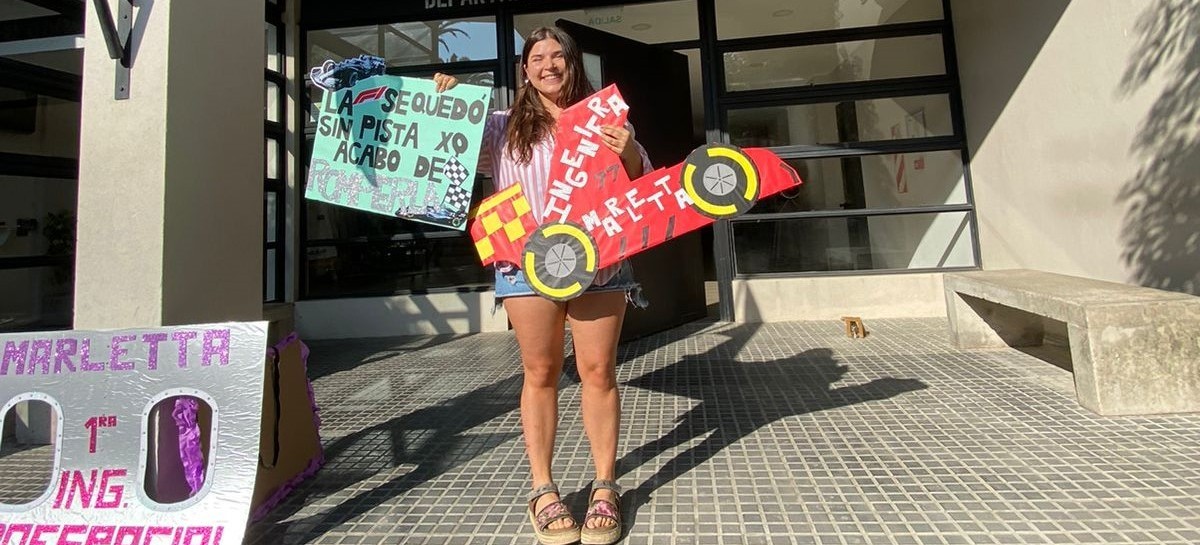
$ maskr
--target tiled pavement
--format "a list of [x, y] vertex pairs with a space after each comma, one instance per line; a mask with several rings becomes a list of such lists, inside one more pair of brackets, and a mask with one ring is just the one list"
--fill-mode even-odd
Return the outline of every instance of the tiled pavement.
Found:
[[[871, 335], [859, 341], [843, 337], [840, 322], [729, 325], [702, 322], [622, 345], [617, 376], [622, 384], [624, 423], [620, 459], [629, 544], [705, 544], [1200, 543], [1200, 415], [1104, 418], [1080, 408], [1072, 398], [1070, 373], [1014, 350], [958, 351], [948, 347], [943, 320], [868, 320]], [[509, 333], [470, 336], [312, 343], [310, 370], [323, 419], [328, 465], [290, 497], [267, 520], [252, 526], [245, 543], [383, 544], [532, 544], [521, 502], [528, 486], [516, 403], [521, 379], [515, 341]], [[562, 421], [555, 472], [577, 514], [583, 509], [591, 465], [580, 419], [578, 381], [568, 373], [562, 381]], [[1, 489], [10, 490], [9, 472], [0, 469]]]

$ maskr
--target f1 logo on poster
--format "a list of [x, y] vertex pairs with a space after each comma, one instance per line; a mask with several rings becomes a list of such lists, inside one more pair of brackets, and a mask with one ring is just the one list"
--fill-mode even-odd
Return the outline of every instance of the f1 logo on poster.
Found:
[[520, 265], [534, 291], [552, 300], [565, 301], [578, 296], [592, 284], [598, 270], [723, 218], [735, 217], [749, 210], [758, 200], [803, 183], [796, 171], [769, 150], [718, 144], [704, 145], [692, 151], [682, 163], [650, 172], [631, 182], [615, 153], [600, 143], [600, 125], [625, 125], [629, 108], [615, 86], [610, 86], [565, 110], [560, 116], [549, 186], [543, 218], [532, 218], [519, 183], [484, 200], [470, 215], [469, 228], [484, 266], [502, 260]]

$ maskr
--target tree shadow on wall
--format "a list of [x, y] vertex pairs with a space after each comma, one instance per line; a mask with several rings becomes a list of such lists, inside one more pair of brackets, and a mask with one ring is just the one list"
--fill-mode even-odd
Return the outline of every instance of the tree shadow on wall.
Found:
[[1141, 15], [1136, 28], [1140, 36], [1119, 90], [1120, 97], [1129, 98], [1149, 84], [1163, 82], [1163, 90], [1140, 127], [1130, 151], [1142, 166], [1119, 194], [1118, 203], [1128, 208], [1122, 237], [1124, 245], [1123, 259], [1132, 270], [1138, 283], [1145, 286], [1200, 295], [1200, 132], [1196, 129], [1200, 116], [1200, 4], [1192, 0], [1160, 0], [1152, 3]]

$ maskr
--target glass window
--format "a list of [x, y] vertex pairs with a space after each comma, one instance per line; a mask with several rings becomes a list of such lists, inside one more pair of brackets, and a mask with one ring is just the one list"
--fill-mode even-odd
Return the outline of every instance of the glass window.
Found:
[[8, 269], [0, 269], [0, 332], [11, 331], [31, 331], [69, 328], [73, 319], [73, 264], [68, 262], [54, 266]]
[[277, 275], [276, 266], [278, 258], [276, 249], [266, 249], [265, 272], [265, 284], [264, 288], [266, 301], [273, 301], [277, 300]]
[[706, 142], [706, 138], [704, 90], [702, 77], [701, 54], [699, 49], [677, 50], [688, 57], [688, 61], [691, 93], [691, 108], [693, 120], [693, 138], [695, 142]]
[[278, 200], [275, 192], [265, 192], [265, 220], [266, 224], [265, 243], [272, 243], [276, 242], [277, 238], [276, 232], [278, 215]]
[[[445, 72], [456, 76], [460, 83], [464, 83], [482, 86], [495, 87], [496, 81], [495, 73], [490, 71], [486, 72], [477, 72], [467, 73], [457, 72], [453, 70], [446, 70]], [[495, 109], [496, 93], [494, 90], [489, 106], [490, 109]]]
[[800, 174], [804, 183], [794, 190], [780, 193], [759, 202], [749, 213], [782, 213], [812, 211], [879, 209], [920, 206], [965, 204], [967, 200], [961, 153], [957, 151], [936, 151], [854, 157], [786, 161]]
[[279, 162], [281, 144], [278, 140], [269, 137], [265, 139], [266, 147], [265, 159], [266, 163], [265, 175], [267, 179], [279, 179], [280, 175], [280, 160]]
[[694, 40], [699, 39], [698, 14], [695, 0], [675, 0], [630, 5], [589, 8], [519, 15], [514, 16], [514, 29], [517, 36], [515, 44], [518, 52], [522, 49], [524, 43], [522, 38], [538, 27], [553, 26], [558, 19], [563, 19], [643, 43], [659, 43]]
[[74, 253], [75, 241], [76, 180], [72, 179], [29, 177], [0, 176], [0, 258], [8, 258], [38, 256], [67, 256]]
[[493, 17], [472, 18], [399, 23], [314, 31], [308, 33], [309, 53], [308, 66], [319, 66], [326, 60], [336, 61], [364, 54], [382, 57], [388, 67], [396, 67], [476, 60], [497, 59], [496, 25]]
[[0, 134], [33, 134], [37, 130], [38, 122], [38, 94], [21, 90], [0, 87]]
[[443, 288], [486, 288], [491, 286], [492, 277], [489, 270], [482, 267], [469, 235], [456, 231], [411, 228], [389, 240], [379, 241], [333, 241], [308, 243], [306, 259], [307, 275], [306, 298], [391, 295], [398, 292], [415, 292]]
[[944, 19], [941, 0], [893, 0], [885, 2], [869, 2], [862, 0], [792, 0], [786, 3], [775, 0], [716, 0], [717, 29], [719, 39], [725, 39], [872, 26]]
[[265, 86], [266, 91], [265, 110], [265, 120], [272, 122], [281, 122], [281, 89], [279, 85], [272, 81], [266, 81]]
[[736, 91], [865, 81], [904, 77], [938, 75], [946, 73], [941, 34], [866, 40], [760, 50], [730, 52], [724, 54], [727, 90]]
[[[469, 235], [463, 232], [346, 208], [315, 201], [307, 201], [306, 224], [306, 277], [305, 296], [309, 298], [352, 296], [389, 295], [399, 292], [458, 287], [488, 287], [491, 281], [488, 271], [480, 265], [478, 256]], [[473, 193], [476, 202], [490, 192], [482, 181]]]
[[76, 181], [72, 179], [0, 176], [0, 260], [19, 258], [35, 258], [18, 268], [0, 268], [0, 331], [68, 328], [72, 322], [74, 282], [74, 258], [76, 235]]
[[604, 87], [603, 83], [604, 79], [603, 60], [600, 55], [588, 52], [582, 52], [582, 61], [585, 74], [592, 88], [596, 89], [600, 89]]
[[282, 71], [279, 47], [279, 32], [277, 26], [271, 23], [267, 22], [265, 27], [266, 53], [266, 68], [277, 73]]
[[728, 111], [728, 129], [732, 144], [748, 147], [852, 143], [953, 135], [949, 101], [948, 95], [925, 95], [856, 101], [737, 109]]
[[919, 269], [975, 266], [973, 243], [967, 212], [938, 213], [861, 217], [793, 219], [758, 221], [738, 221], [733, 223], [736, 270], [738, 274]]

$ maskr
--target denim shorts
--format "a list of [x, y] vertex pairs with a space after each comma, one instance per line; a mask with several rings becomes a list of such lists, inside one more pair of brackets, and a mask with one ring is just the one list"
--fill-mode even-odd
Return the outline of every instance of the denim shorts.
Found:
[[[602, 285], [594, 284], [587, 288], [584, 293], [595, 293], [621, 291], [625, 292], [627, 302], [638, 308], [646, 308], [648, 303], [643, 294], [640, 286], [634, 278], [632, 267], [628, 261], [623, 261], [615, 275]], [[507, 263], [497, 263], [495, 270], [495, 299], [498, 307], [504, 298], [537, 295], [527, 282], [523, 271]]]

